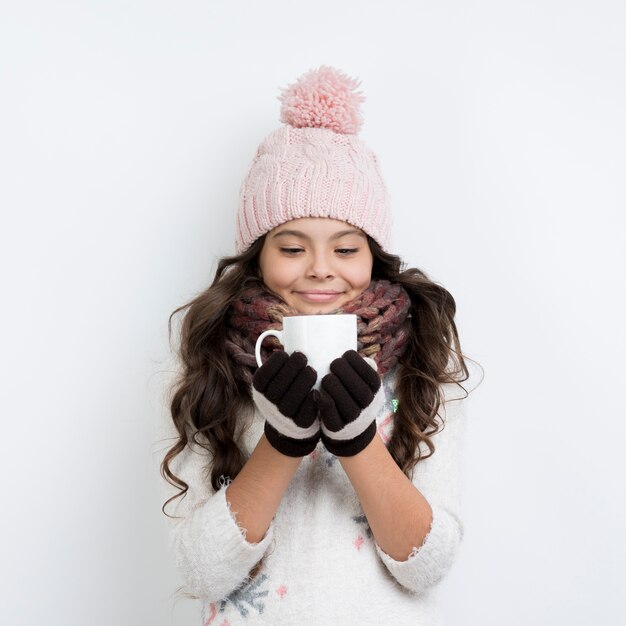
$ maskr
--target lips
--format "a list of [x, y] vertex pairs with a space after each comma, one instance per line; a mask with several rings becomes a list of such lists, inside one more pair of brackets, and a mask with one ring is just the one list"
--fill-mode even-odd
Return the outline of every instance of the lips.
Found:
[[330, 290], [308, 290], [304, 291], [300, 291], [294, 292], [303, 299], [308, 301], [317, 303], [324, 302], [331, 302], [335, 300], [341, 296], [343, 292]]

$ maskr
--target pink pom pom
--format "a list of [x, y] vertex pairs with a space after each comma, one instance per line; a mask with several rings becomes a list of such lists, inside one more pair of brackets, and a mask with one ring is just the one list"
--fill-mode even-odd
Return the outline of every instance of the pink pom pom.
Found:
[[280, 121], [297, 128], [307, 127], [318, 128], [327, 128], [341, 134], [357, 134], [363, 122], [359, 106], [365, 99], [361, 92], [353, 91], [360, 85], [359, 81], [351, 78], [330, 66], [322, 66], [317, 70], [311, 70], [300, 77], [298, 81], [284, 89], [278, 98], [282, 103]]

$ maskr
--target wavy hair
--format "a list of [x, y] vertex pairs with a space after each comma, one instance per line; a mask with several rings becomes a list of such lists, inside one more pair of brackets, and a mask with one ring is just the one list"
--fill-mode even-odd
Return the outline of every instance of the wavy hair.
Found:
[[[161, 476], [181, 491], [163, 503], [162, 512], [169, 502], [186, 494], [189, 485], [171, 471], [170, 462], [185, 449], [190, 440], [209, 451], [211, 456], [211, 485], [216, 491], [227, 478], [235, 478], [247, 460], [236, 439], [239, 415], [252, 407], [251, 391], [240, 366], [233, 362], [226, 349], [226, 320], [230, 305], [250, 286], [260, 285], [258, 258], [265, 240], [263, 235], [242, 255], [220, 258], [212, 284], [189, 302], [173, 311], [168, 324], [171, 345], [173, 316], [184, 312], [177, 355], [182, 366], [180, 374], [172, 384], [170, 410], [179, 438], [167, 452], [161, 464]], [[469, 392], [460, 384], [470, 378], [455, 323], [456, 303], [451, 294], [442, 286], [434, 282], [420, 269], [404, 267], [400, 257], [384, 252], [369, 235], [368, 241], [373, 257], [372, 279], [385, 279], [403, 286], [411, 300], [410, 315], [412, 330], [406, 350], [398, 364], [396, 395], [398, 403], [393, 432], [388, 448], [394, 460], [409, 478], [415, 465], [436, 452], [432, 438], [438, 431], [437, 413], [444, 400], [441, 384], [454, 383], [464, 389], [466, 398]], [[422, 455], [422, 442], [426, 445], [429, 453]]]

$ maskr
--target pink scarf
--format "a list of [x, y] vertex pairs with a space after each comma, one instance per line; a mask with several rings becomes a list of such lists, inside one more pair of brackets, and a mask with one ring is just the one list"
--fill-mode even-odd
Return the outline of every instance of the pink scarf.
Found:
[[[357, 318], [358, 337], [356, 342], [360, 356], [372, 358], [376, 361], [380, 377], [396, 365], [405, 350], [410, 333], [411, 321], [408, 315], [411, 304], [409, 296], [401, 285], [384, 280], [372, 280], [368, 288], [354, 299], [328, 314], [355, 314]], [[264, 330], [281, 329], [283, 316], [301, 315], [298, 311], [262, 287], [253, 287], [243, 293], [241, 297], [232, 303], [227, 318], [226, 347], [233, 360], [244, 368], [244, 376], [249, 383], [257, 366], [254, 354], [255, 341]], [[262, 348], [264, 361], [272, 351], [283, 348], [276, 338], [268, 337]], [[273, 344], [273, 350], [267, 349], [266, 344]]]

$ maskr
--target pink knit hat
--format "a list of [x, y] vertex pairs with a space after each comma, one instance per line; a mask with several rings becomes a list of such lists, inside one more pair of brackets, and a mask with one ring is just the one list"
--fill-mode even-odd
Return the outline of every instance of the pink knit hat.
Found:
[[268, 135], [258, 148], [252, 164], [242, 184], [237, 218], [236, 253], [241, 254], [259, 237], [289, 220], [305, 217], [327, 217], [345, 221], [359, 228], [372, 237], [386, 251], [388, 247], [391, 222], [386, 187], [382, 178], [377, 158], [370, 148], [356, 136], [363, 122], [358, 106], [365, 98], [354, 90], [361, 83], [328, 66], [322, 66], [317, 70], [311, 70], [283, 91], [278, 98], [282, 103], [280, 121], [286, 125]]

